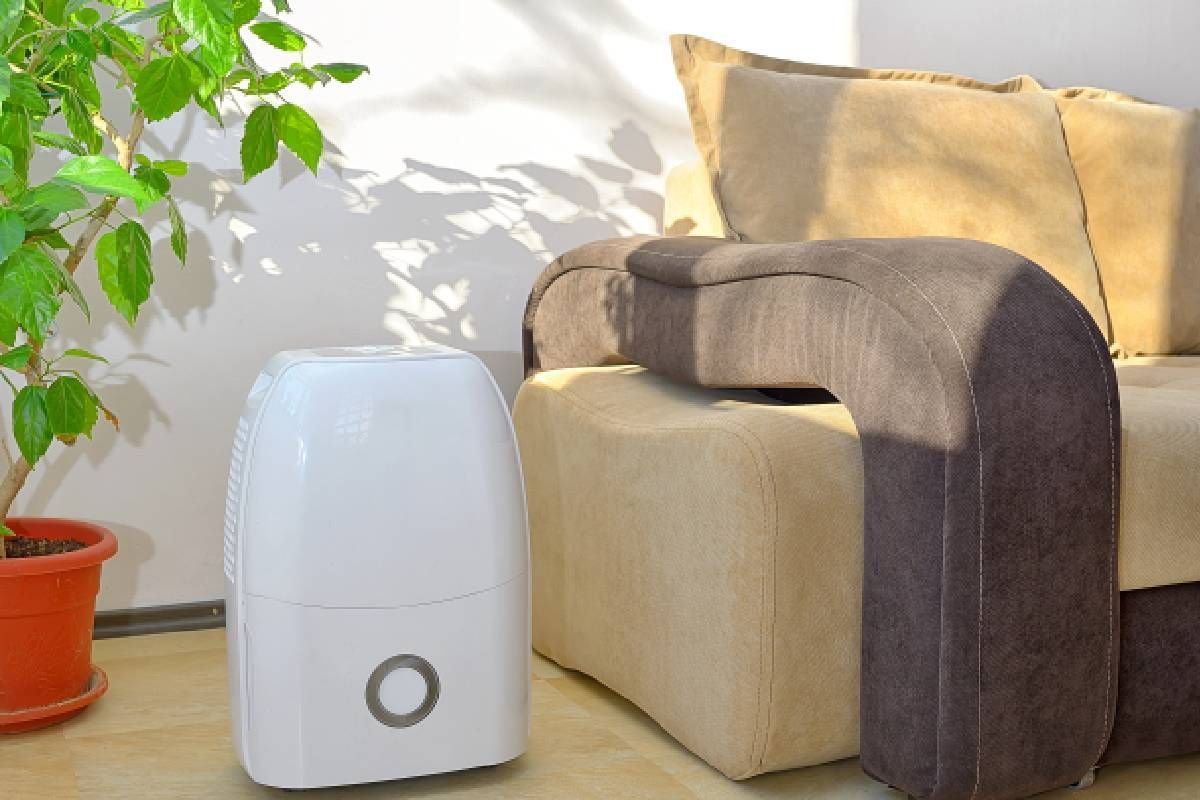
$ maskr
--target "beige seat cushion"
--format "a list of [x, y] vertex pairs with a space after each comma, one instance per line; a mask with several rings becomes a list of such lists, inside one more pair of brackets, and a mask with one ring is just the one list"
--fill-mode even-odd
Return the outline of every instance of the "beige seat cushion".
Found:
[[982, 240], [1014, 250], [1041, 265], [1081, 300], [1107, 335], [1109, 329], [1095, 264], [1086, 233], [1083, 207], [1053, 97], [1023, 78], [991, 85], [951, 76], [937, 81], [928, 74], [840, 70], [793, 64], [789, 70], [754, 68], [725, 48], [690, 37], [673, 38], [677, 69], [689, 107], [696, 142], [709, 174], [727, 236], [755, 242], [778, 242], [859, 237], [945, 236]]
[[1117, 347], [1128, 354], [1200, 354], [1200, 112], [1132, 102], [1126, 96], [1087, 90], [1067, 90], [1059, 99], [1063, 129], [1086, 209], [1087, 223]]
[[[732, 778], [828, 761], [857, 753], [862, 504], [861, 456], [853, 422], [842, 405], [781, 406], [753, 392], [705, 390], [677, 385], [634, 366], [547, 371], [525, 382], [513, 411], [527, 483], [533, 564], [534, 646], [558, 663], [588, 673], [639, 705], [682, 743]], [[1119, 361], [1124, 436], [1119, 574], [1122, 591], [1200, 579], [1200, 358], [1158, 358]]]
[[1118, 571], [1122, 590], [1196, 581], [1200, 580], [1200, 357], [1134, 357], [1115, 361], [1121, 390], [1123, 443], [1122, 450], [1121, 524], [1119, 540]]
[[633, 366], [547, 371], [524, 383], [513, 411], [526, 481], [530, 517], [535, 649], [561, 664], [588, 673], [639, 705], [684, 745], [732, 778], [843, 758], [858, 752], [858, 691], [860, 598], [862, 559], [861, 461], [854, 427], [842, 405], [777, 406], [748, 391], [705, 391], [678, 386]]

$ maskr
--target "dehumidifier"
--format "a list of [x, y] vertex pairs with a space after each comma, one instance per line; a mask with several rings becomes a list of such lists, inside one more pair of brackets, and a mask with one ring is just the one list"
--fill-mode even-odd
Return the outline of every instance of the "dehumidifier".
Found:
[[234, 747], [252, 779], [277, 788], [308, 788], [386, 780], [500, 763], [522, 754], [528, 737], [530, 676], [528, 542], [522, 478], [510, 419], [498, 389], [481, 361], [468, 353], [437, 346], [300, 349], [273, 356], [254, 383], [237, 426], [229, 478], [224, 540], [230, 688]]

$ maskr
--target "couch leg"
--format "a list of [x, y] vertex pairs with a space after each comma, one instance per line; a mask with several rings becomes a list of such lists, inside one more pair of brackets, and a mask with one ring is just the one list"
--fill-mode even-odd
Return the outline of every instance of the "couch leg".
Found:
[[1091, 787], [1095, 780], [1097, 769], [1098, 768], [1094, 767], [1087, 771], [1087, 773], [1076, 782], [1070, 785], [1069, 789], [1076, 790], [1082, 790]]

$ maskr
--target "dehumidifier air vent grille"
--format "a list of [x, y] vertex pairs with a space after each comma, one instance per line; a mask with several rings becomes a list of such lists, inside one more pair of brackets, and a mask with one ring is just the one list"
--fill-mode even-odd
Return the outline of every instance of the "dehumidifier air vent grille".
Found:
[[242, 471], [249, 431], [249, 424], [244, 417], [239, 420], [235, 433], [230, 465], [224, 521], [224, 571], [227, 578], [232, 581], [236, 579], [236, 564], [239, 506], [241, 494]]

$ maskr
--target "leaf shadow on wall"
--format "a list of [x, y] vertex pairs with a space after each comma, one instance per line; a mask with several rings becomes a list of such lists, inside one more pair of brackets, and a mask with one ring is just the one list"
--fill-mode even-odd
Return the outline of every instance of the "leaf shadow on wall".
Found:
[[[236, 283], [256, 271], [284, 282], [321, 270], [338, 280], [334, 290], [322, 286], [321, 295], [289, 302], [304, 307], [320, 302], [322, 313], [305, 327], [305, 341], [274, 342], [274, 349], [330, 343], [435, 342], [472, 351], [485, 361], [510, 401], [522, 377], [519, 350], [520, 320], [529, 286], [543, 267], [557, 255], [587, 241], [661, 229], [663, 196], [641, 184], [657, 185], [663, 172], [662, 160], [646, 132], [630, 120], [609, 129], [606, 154], [581, 156], [568, 166], [521, 161], [478, 173], [413, 158], [405, 159], [403, 172], [389, 179], [347, 166], [333, 147], [324, 169], [314, 181], [290, 155], [283, 155], [278, 172], [280, 198], [269, 208], [257, 206], [250, 193], [237, 189], [238, 172], [197, 167], [179, 187], [188, 208], [205, 208], [206, 224], [232, 229], [225, 252], [204, 251], [210, 277], [218, 269]], [[181, 323], [213, 300], [210, 287], [199, 285], [164, 293], [157, 312]], [[172, 258], [163, 243], [162, 260]], [[202, 267], [197, 258], [187, 269]]]
[[[69, 448], [56, 445], [20, 505], [25, 513], [52, 513], [52, 500], [70, 472], [83, 462], [100, 468], [121, 440], [140, 447], [155, 428], [172, 429], [172, 417], [156, 398], [154, 382], [179, 380], [204, 384], [195, 364], [150, 355], [149, 332], [164, 324], [201, 334], [222, 280], [237, 282], [251, 270], [284, 284], [319, 271], [353, 284], [352, 290], [321, 296], [322, 313], [309, 324], [285, 322], [275, 341], [265, 336], [246, 345], [262, 350], [253, 357], [259, 365], [276, 349], [336, 342], [347, 344], [430, 341], [476, 352], [490, 369], [510, 402], [522, 378], [519, 333], [526, 292], [536, 275], [554, 256], [585, 242], [661, 228], [663, 196], [637, 184], [659, 182], [664, 166], [649, 137], [635, 122], [626, 121], [609, 130], [605, 155], [578, 156], [571, 168], [528, 161], [505, 164], [482, 174], [408, 158], [403, 173], [389, 180], [346, 166], [332, 145], [327, 167], [315, 180], [289, 155], [282, 156], [277, 179], [284, 198], [295, 192], [307, 206], [289, 214], [287, 201], [262, 207], [250, 190], [241, 188], [240, 172], [195, 164], [187, 177], [176, 181], [175, 192], [190, 222], [189, 264], [181, 269], [169, 246], [165, 209], [153, 208], [144, 221], [153, 238], [154, 291], [132, 329], [108, 305], [95, 278], [94, 261], [87, 261], [79, 277], [92, 309], [91, 323], [74, 309], [65, 309], [59, 321], [62, 344], [111, 353], [113, 336], [133, 351], [109, 365], [88, 363], [85, 375], [121, 420], [120, 432], [98, 424], [94, 439]], [[179, 157], [193, 122], [189, 117], [175, 143], [147, 136], [147, 151], [157, 158]], [[210, 455], [189, 455], [198, 468], [224, 474], [227, 445], [221, 441]], [[267, 314], [289, 315], [286, 304], [318, 302], [312, 298], [268, 308]], [[511, 350], [480, 350], [480, 343], [514, 342]], [[347, 320], [370, 320], [352, 327]]]

